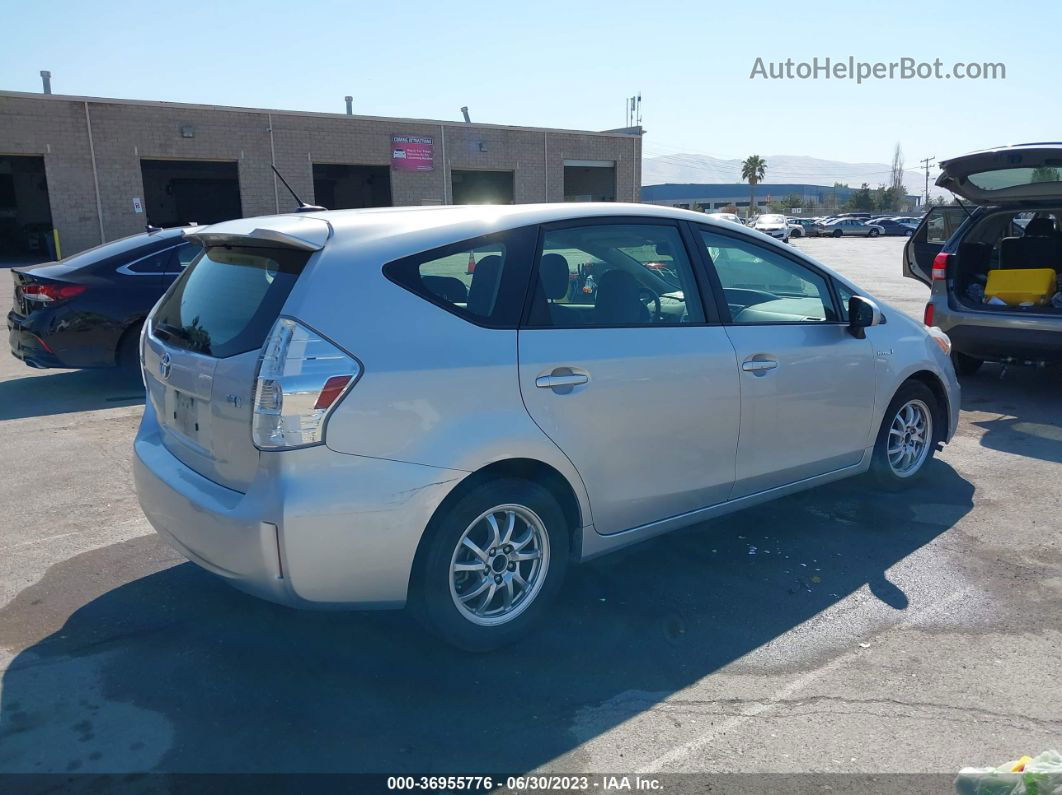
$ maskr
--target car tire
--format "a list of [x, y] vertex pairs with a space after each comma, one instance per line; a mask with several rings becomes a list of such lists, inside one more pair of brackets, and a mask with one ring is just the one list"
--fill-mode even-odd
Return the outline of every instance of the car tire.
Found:
[[953, 365], [957, 374], [961, 376], [972, 376], [978, 372], [985, 361], [962, 353], [954, 350], [951, 355]]
[[[903, 489], [915, 484], [923, 475], [935, 452], [938, 443], [943, 436], [946, 419], [933, 392], [922, 382], [910, 379], [899, 388], [884, 415], [876, 440], [869, 472], [879, 486], [891, 491]], [[917, 443], [920, 426], [922, 444]]]
[[116, 363], [123, 376], [129, 378], [140, 378], [141, 374], [139, 351], [139, 346], [142, 322], [133, 324], [124, 331], [119, 341], [116, 352]]
[[[569, 561], [570, 535], [562, 508], [551, 492], [537, 482], [507, 477], [479, 484], [433, 517], [416, 560], [410, 605], [415, 616], [432, 632], [449, 644], [470, 652], [487, 652], [512, 643], [526, 635], [558, 593]], [[482, 564], [482, 570], [471, 570]]]
[[870, 237], [877, 237], [879, 234], [878, 230], [874, 229], [870, 229], [868, 235]]
[[843, 236], [843, 232], [841, 229], [837, 229], [833, 231], [832, 236], [835, 238], [839, 238]]

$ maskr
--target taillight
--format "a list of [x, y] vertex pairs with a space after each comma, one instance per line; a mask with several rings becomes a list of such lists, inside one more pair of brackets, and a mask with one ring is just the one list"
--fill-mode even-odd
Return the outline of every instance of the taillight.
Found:
[[934, 324], [934, 306], [931, 302], [926, 304], [924, 311], [923, 323], [928, 327], [932, 327]]
[[936, 255], [932, 264], [931, 276], [932, 280], [945, 280], [947, 275], [948, 266], [950, 261], [951, 255], [947, 253], [941, 252]]
[[252, 421], [252, 438], [255, 445], [263, 450], [276, 450], [323, 443], [325, 422], [339, 399], [360, 376], [362, 368], [354, 358], [310, 329], [289, 318], [280, 318], [275, 323], [265, 343], [255, 387]]
[[20, 286], [20, 293], [25, 300], [43, 303], [51, 303], [70, 299], [85, 292], [87, 287], [83, 285], [65, 285], [46, 283], [31, 283]]

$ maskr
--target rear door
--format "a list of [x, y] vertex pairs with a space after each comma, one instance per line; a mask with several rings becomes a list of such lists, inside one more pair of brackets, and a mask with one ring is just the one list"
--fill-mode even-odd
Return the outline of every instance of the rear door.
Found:
[[903, 275], [920, 281], [927, 285], [931, 285], [931, 272], [934, 259], [968, 215], [962, 208], [955, 206], [941, 206], [930, 209], [905, 245], [903, 259]]
[[732, 486], [739, 417], [737, 372], [733, 347], [712, 313], [706, 317], [682, 228], [677, 223], [628, 218], [552, 225], [544, 229], [528, 317], [519, 332], [519, 380], [528, 413], [576, 466], [587, 488], [596, 531], [607, 535], [726, 501]]
[[260, 349], [311, 254], [309, 250], [238, 243], [208, 247], [202, 257], [188, 267], [152, 313], [144, 353], [144, 375], [148, 396], [162, 430], [163, 444], [177, 458], [203, 476], [229, 488], [244, 492], [256, 475], [259, 453], [251, 441], [251, 403]]

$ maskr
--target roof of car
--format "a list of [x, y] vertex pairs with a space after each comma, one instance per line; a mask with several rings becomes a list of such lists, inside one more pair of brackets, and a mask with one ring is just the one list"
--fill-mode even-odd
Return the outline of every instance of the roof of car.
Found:
[[[355, 242], [359, 244], [404, 238], [413, 250], [426, 250], [442, 243], [474, 238], [495, 232], [531, 225], [562, 221], [612, 217], [651, 218], [686, 220], [729, 230], [733, 229], [733, 222], [698, 212], [651, 204], [606, 202], [598, 203], [570, 202], [566, 203], [498, 205], [442, 205], [303, 212], [232, 220], [197, 229], [192, 235], [208, 242], [234, 236], [246, 236], [304, 241], [309, 249], [322, 248], [329, 239], [340, 245]], [[763, 239], [777, 245], [773, 238], [764, 235]]]

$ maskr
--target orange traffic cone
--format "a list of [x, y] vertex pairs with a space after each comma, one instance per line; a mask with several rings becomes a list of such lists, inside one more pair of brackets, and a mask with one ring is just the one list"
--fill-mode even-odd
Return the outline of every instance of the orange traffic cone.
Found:
[[475, 270], [476, 264], [473, 252], [470, 252], [467, 267], [466, 274], [473, 274]]

